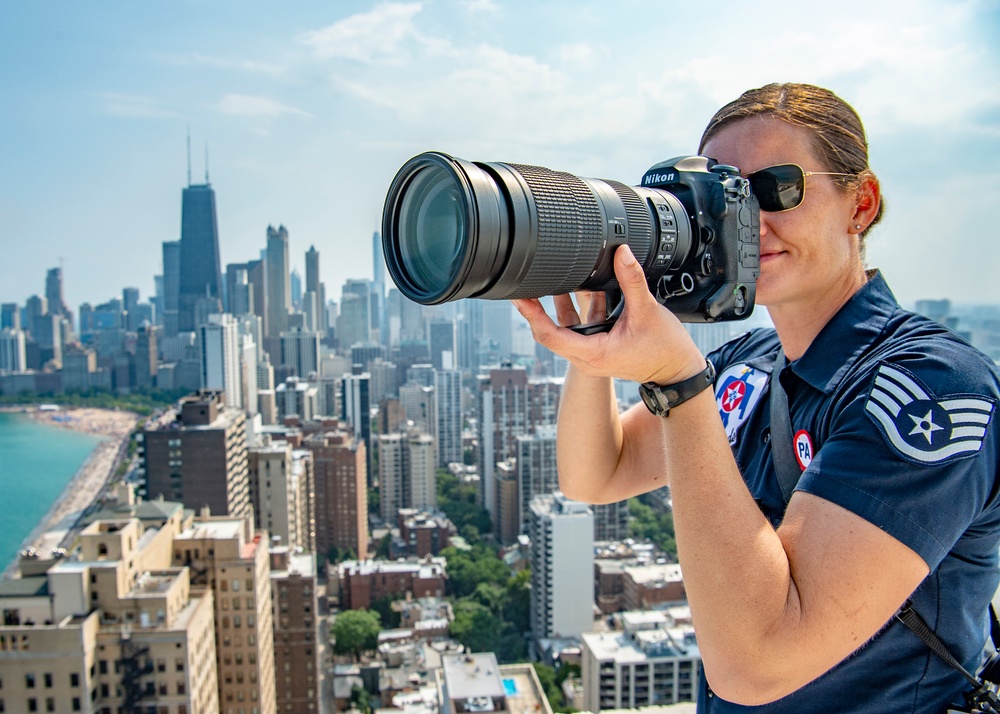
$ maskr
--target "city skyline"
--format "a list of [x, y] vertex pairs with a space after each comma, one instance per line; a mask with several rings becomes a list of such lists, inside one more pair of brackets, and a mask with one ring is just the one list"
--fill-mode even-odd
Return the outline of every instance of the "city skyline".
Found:
[[[303, 4], [292, 13], [232, 2], [137, 8], [117, 1], [90, 9], [71, 4], [6, 6], [0, 26], [0, 55], [14, 70], [0, 79], [11, 108], [0, 121], [6, 141], [0, 206], [10, 238], [0, 265], [0, 301], [20, 303], [43, 290], [46, 271], [61, 264], [67, 304], [100, 303], [135, 285], [145, 299], [153, 294], [153, 276], [162, 273], [162, 243], [181, 238], [178, 188], [210, 178], [216, 193], [222, 266], [258, 258], [270, 224], [288, 227], [292, 268], [304, 274], [304, 255], [311, 245], [327, 256], [321, 277], [335, 298], [346, 279], [373, 276], [368, 239], [379, 226], [385, 192], [398, 166], [415, 153], [436, 148], [470, 159], [517, 161], [635, 184], [646, 167], [668, 156], [694, 152], [701, 129], [715, 108], [748, 87], [778, 79], [828, 85], [857, 107], [870, 133], [873, 169], [881, 176], [888, 207], [886, 222], [870, 237], [869, 262], [885, 271], [901, 302], [944, 296], [958, 303], [990, 302], [991, 278], [1000, 265], [988, 242], [995, 232], [988, 207], [1000, 204], [994, 159], [1000, 158], [995, 96], [1000, 83], [997, 6], [983, 1], [799, 7], [767, 3], [710, 13], [701, 7], [637, 2], [583, 8], [563, 2], [540, 3], [449, 0], [425, 2]], [[186, 145], [188, 134], [193, 147], [190, 175]]]

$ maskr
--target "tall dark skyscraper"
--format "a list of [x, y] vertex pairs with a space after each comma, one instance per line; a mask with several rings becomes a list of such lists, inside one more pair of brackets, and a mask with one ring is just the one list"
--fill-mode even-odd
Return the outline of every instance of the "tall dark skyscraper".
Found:
[[182, 219], [180, 247], [179, 305], [179, 330], [184, 331], [194, 331], [197, 327], [195, 314], [198, 302], [206, 298], [221, 301], [221, 267], [214, 191], [208, 182], [200, 185], [190, 185], [182, 192]]
[[65, 303], [63, 292], [63, 282], [62, 269], [58, 267], [47, 270], [46, 279], [46, 296], [48, 303], [48, 309], [50, 314], [57, 315], [72, 319], [72, 314]]

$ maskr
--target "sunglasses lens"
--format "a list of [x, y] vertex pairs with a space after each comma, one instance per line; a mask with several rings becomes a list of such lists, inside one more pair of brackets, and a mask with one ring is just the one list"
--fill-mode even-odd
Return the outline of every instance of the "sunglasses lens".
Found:
[[770, 167], [747, 175], [753, 193], [757, 196], [761, 210], [772, 212], [789, 210], [798, 206], [802, 201], [804, 193], [804, 176], [801, 168], [796, 165], [789, 164]]

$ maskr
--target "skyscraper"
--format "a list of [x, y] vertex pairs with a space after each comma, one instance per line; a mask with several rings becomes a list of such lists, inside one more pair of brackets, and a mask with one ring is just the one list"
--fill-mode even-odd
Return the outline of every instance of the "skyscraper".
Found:
[[[179, 306], [181, 259], [181, 241], [169, 241], [162, 244], [163, 282], [162, 322], [165, 336], [175, 336], [179, 330]], [[81, 333], [86, 328], [81, 324]]]
[[453, 369], [444, 369], [435, 371], [435, 386], [438, 450], [438, 467], [446, 467], [452, 462], [463, 463], [462, 424], [462, 376], [460, 371]]
[[63, 279], [62, 270], [59, 266], [47, 271], [46, 278], [46, 296], [48, 303], [50, 314], [56, 314], [72, 321], [72, 313], [65, 303], [63, 291]]
[[316, 551], [325, 557], [331, 548], [350, 550], [359, 558], [366, 557], [368, 550], [367, 454], [365, 443], [353, 435], [339, 431], [312, 434], [304, 440], [304, 445], [313, 455], [315, 487]]
[[535, 639], [579, 637], [593, 629], [593, 516], [588, 505], [571, 500], [557, 492], [551, 495], [537, 497], [531, 501], [531, 539], [532, 543], [531, 624]]
[[179, 501], [196, 510], [208, 505], [213, 515], [229, 515], [247, 519], [252, 525], [253, 509], [249, 495], [246, 417], [240, 409], [224, 405], [218, 393], [202, 392], [182, 399], [176, 418], [169, 426], [147, 428], [142, 435], [141, 465], [146, 499], [153, 499], [162, 494], [165, 498]]
[[[193, 331], [197, 329], [196, 314], [197, 303], [205, 298], [218, 300], [221, 306], [222, 293], [221, 286], [221, 265], [214, 189], [207, 183], [199, 185], [190, 185], [182, 191], [182, 217], [180, 247], [180, 266], [178, 295], [179, 327], [180, 331]], [[165, 263], [165, 282], [167, 268]]]
[[266, 265], [266, 308], [267, 320], [265, 326], [267, 338], [265, 347], [273, 360], [280, 359], [280, 334], [288, 329], [288, 315], [291, 308], [291, 290], [289, 268], [289, 238], [287, 229], [281, 225], [276, 229], [269, 225], [267, 229]]
[[224, 391], [226, 406], [243, 408], [242, 393], [240, 381], [240, 360], [238, 323], [232, 315], [223, 313], [209, 316], [207, 323], [200, 325], [201, 369], [201, 389]]

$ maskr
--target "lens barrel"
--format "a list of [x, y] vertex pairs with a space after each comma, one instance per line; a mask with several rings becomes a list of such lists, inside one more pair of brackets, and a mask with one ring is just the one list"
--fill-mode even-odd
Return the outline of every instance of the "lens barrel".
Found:
[[396, 285], [409, 300], [429, 305], [465, 298], [507, 299], [554, 295], [582, 289], [607, 290], [616, 288], [612, 263], [613, 252], [619, 245], [628, 244], [651, 280], [684, 260], [691, 246], [691, 223], [680, 200], [668, 191], [652, 188], [632, 187], [613, 181], [583, 178], [541, 167], [502, 163], [469, 162], [436, 151], [415, 156], [399, 170], [387, 194], [383, 216], [383, 247], [387, 266]]

